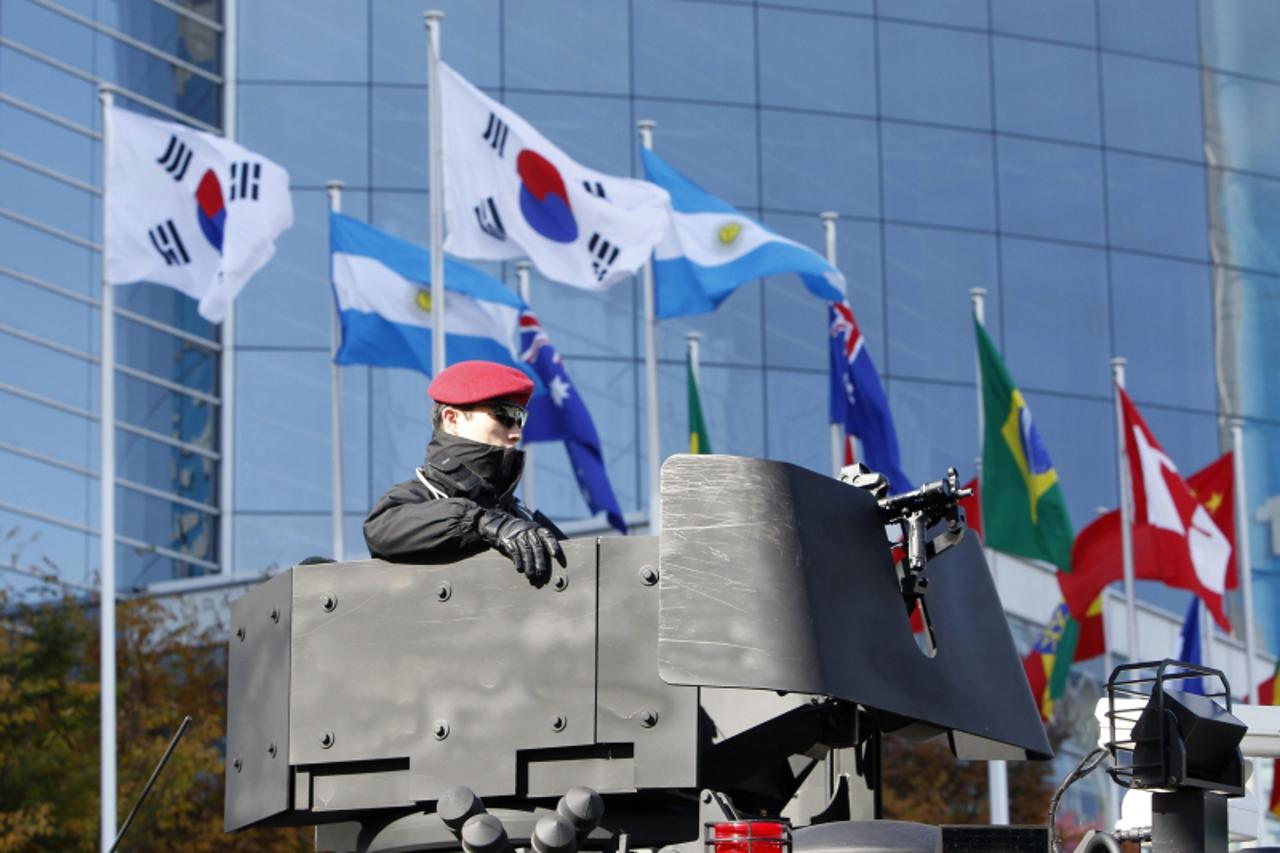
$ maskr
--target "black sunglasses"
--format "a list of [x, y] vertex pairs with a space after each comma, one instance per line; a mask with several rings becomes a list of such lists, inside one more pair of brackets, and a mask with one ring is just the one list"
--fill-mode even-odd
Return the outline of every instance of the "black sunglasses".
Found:
[[525, 408], [513, 403], [496, 403], [494, 404], [479, 404], [474, 406], [456, 407], [466, 411], [473, 411], [486, 413], [502, 426], [509, 429], [517, 427], [523, 428], [527, 418], [527, 412]]

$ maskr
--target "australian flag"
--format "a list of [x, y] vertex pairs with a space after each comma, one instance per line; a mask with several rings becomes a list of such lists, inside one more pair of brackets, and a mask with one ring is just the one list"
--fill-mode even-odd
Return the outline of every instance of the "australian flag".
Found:
[[599, 437], [591, 417], [582, 399], [568, 377], [562, 359], [534, 315], [526, 307], [519, 316], [521, 360], [531, 366], [547, 391], [530, 399], [529, 416], [523, 435], [524, 442], [563, 440], [578, 484], [589, 509], [594, 513], [604, 511], [611, 526], [626, 534], [627, 527], [605, 470]]
[[913, 487], [901, 468], [897, 436], [885, 394], [855, 318], [847, 301], [829, 302], [830, 346], [830, 421], [842, 425], [846, 435], [846, 462], [853, 461], [850, 449], [852, 437], [861, 438], [865, 465], [887, 477], [894, 493], [909, 491]]

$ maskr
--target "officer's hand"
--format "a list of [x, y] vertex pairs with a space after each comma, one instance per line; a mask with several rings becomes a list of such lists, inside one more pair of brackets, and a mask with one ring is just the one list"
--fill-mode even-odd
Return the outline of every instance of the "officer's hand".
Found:
[[567, 563], [559, 543], [551, 532], [533, 522], [522, 519], [500, 510], [485, 510], [480, 514], [477, 530], [482, 539], [509, 558], [518, 570], [522, 573], [536, 586], [546, 582], [551, 572], [551, 560], [555, 559], [563, 567]]

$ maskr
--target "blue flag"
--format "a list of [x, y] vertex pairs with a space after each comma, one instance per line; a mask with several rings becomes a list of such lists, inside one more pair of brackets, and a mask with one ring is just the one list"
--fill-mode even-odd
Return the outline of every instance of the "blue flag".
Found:
[[569, 378], [562, 359], [536, 318], [526, 306], [519, 317], [521, 359], [532, 368], [547, 391], [529, 400], [529, 418], [522, 436], [525, 442], [563, 440], [580, 490], [592, 513], [603, 511], [612, 526], [625, 534], [627, 527], [605, 470], [600, 441], [592, 419], [581, 397]]
[[669, 228], [654, 250], [655, 313], [660, 319], [714, 311], [735, 289], [757, 278], [792, 273], [798, 274], [809, 291], [823, 300], [843, 301], [846, 287], [844, 277], [823, 257], [807, 247], [776, 234], [722, 200], [707, 193], [649, 150], [641, 149], [646, 179], [666, 189], [671, 197], [672, 213]]
[[850, 439], [854, 436], [861, 438], [865, 465], [887, 477], [894, 493], [909, 491], [913, 486], [901, 468], [896, 431], [883, 388], [849, 304], [841, 299], [829, 305], [830, 335], [830, 421], [841, 425], [846, 433], [846, 463], [851, 462]]
[[[1203, 660], [1201, 636], [1199, 624], [1200, 599], [1193, 595], [1180, 633], [1181, 641], [1178, 659], [1187, 663], [1202, 664]], [[1174, 682], [1178, 688], [1187, 693], [1204, 694], [1202, 679], [1197, 677]]]

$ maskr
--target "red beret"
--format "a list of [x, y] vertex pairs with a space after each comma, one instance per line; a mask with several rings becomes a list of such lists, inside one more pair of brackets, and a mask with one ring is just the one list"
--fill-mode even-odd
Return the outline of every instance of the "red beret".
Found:
[[447, 405], [464, 406], [491, 400], [506, 400], [526, 406], [534, 390], [534, 383], [521, 370], [489, 361], [474, 360], [461, 362], [448, 367], [437, 375], [428, 388], [428, 394], [435, 402]]

